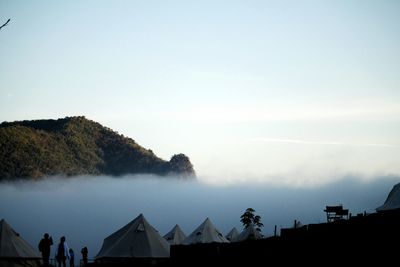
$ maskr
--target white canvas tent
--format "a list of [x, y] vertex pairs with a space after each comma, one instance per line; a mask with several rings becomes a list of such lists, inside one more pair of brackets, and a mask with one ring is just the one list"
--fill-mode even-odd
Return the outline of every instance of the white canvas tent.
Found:
[[247, 240], [252, 240], [259, 239], [263, 238], [263, 235], [257, 230], [253, 224], [251, 224], [241, 232], [234, 241], [235, 242], [239, 242]]
[[103, 246], [95, 259], [108, 258], [166, 258], [170, 256], [170, 245], [148, 222], [141, 213], [139, 216], [122, 228], [104, 239]]
[[390, 192], [384, 204], [376, 209], [379, 213], [379, 211], [384, 211], [391, 210], [400, 209], [400, 183], [394, 186]]
[[238, 230], [237, 230], [235, 226], [233, 229], [232, 227], [232, 230], [225, 236], [227, 240], [231, 242], [236, 239], [239, 234]]
[[203, 243], [210, 243], [214, 242], [221, 243], [225, 243], [229, 242], [221, 233], [221, 232], [216, 229], [209, 218], [208, 218], [197, 228], [184, 240], [182, 244], [186, 245], [190, 244]]
[[168, 243], [172, 245], [176, 245], [181, 244], [186, 237], [186, 236], [183, 232], [179, 226], [180, 225], [175, 225], [173, 229], [165, 235], [164, 236]]
[[0, 267], [13, 267], [26, 266], [33, 267], [40, 266], [41, 255], [27, 242], [15, 231], [11, 227], [3, 218], [0, 222]]

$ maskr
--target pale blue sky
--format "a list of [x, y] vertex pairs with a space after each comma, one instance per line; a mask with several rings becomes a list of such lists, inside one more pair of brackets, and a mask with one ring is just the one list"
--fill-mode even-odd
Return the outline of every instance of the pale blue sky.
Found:
[[0, 121], [62, 117], [74, 115], [84, 115], [134, 139], [167, 160], [174, 153], [182, 152], [190, 156], [201, 179], [214, 183], [255, 180], [302, 185], [325, 183], [349, 174], [356, 175], [367, 179], [382, 174], [400, 174], [400, 2], [393, 1], [9, 1], [0, 0], [0, 23], [11, 17], [10, 24], [0, 30]]

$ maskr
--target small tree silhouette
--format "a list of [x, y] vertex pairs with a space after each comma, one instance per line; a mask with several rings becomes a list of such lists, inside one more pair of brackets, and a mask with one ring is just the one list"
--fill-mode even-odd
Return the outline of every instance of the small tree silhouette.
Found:
[[264, 226], [262, 222], [261, 223], [261, 218], [259, 215], [255, 215], [255, 210], [251, 208], [247, 208], [245, 212], [240, 216], [241, 220], [240, 220], [242, 223], [245, 229], [251, 225], [252, 224], [256, 226], [257, 227], [256, 230], [260, 232], [261, 232], [261, 227], [263, 227]]

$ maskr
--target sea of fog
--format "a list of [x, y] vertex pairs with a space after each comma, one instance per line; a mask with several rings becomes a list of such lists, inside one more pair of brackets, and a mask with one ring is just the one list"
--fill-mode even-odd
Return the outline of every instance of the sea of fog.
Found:
[[[323, 211], [326, 205], [334, 205], [341, 204], [353, 214], [368, 212], [374, 212], [375, 208], [383, 204], [392, 186], [400, 181], [400, 177], [378, 177], [367, 182], [353, 177], [345, 177], [338, 181], [321, 187], [296, 187], [272, 185], [265, 183], [248, 184], [244, 183], [220, 186], [206, 184], [199, 181], [184, 181], [172, 178], [157, 178], [153, 176], [144, 175], [115, 178], [102, 176], [96, 177], [54, 178], [33, 182], [0, 183], [0, 218], [4, 218], [21, 236], [36, 248], [44, 233], [48, 232], [57, 244], [61, 236], [65, 236], [69, 246], [74, 249], [80, 260], [80, 248], [87, 246], [89, 250], [89, 257], [94, 258], [100, 249], [104, 238], [128, 223], [141, 213], [163, 235], [178, 223], [188, 236], [207, 216], [221, 232], [226, 233], [233, 227], [241, 230], [240, 216], [246, 208], [250, 207], [256, 210], [256, 214], [260, 215], [264, 224], [263, 235], [273, 235], [275, 224], [278, 230], [292, 226], [295, 219], [304, 224], [325, 222], [326, 217]], [[55, 244], [51, 250], [54, 256]]]

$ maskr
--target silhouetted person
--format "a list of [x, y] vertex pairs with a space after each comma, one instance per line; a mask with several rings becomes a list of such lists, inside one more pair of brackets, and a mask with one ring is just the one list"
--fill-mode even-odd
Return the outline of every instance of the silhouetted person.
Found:
[[69, 258], [70, 263], [70, 267], [74, 267], [74, 252], [70, 247], [69, 252], [70, 260]]
[[81, 249], [81, 252], [84, 266], [87, 266], [88, 260], [88, 251], [87, 247], [85, 247]]
[[70, 258], [69, 254], [69, 250], [67, 245], [65, 241], [65, 237], [64, 236], [60, 238], [60, 243], [58, 244], [56, 257], [58, 264], [59, 267], [64, 266], [62, 267], [66, 267], [66, 259], [68, 259]]
[[43, 265], [44, 267], [48, 267], [49, 266], [49, 262], [50, 252], [51, 245], [53, 245], [53, 241], [51, 235], [50, 238], [48, 233], [45, 233], [44, 236], [39, 243], [38, 247], [40, 252], [41, 252], [43, 260]]

